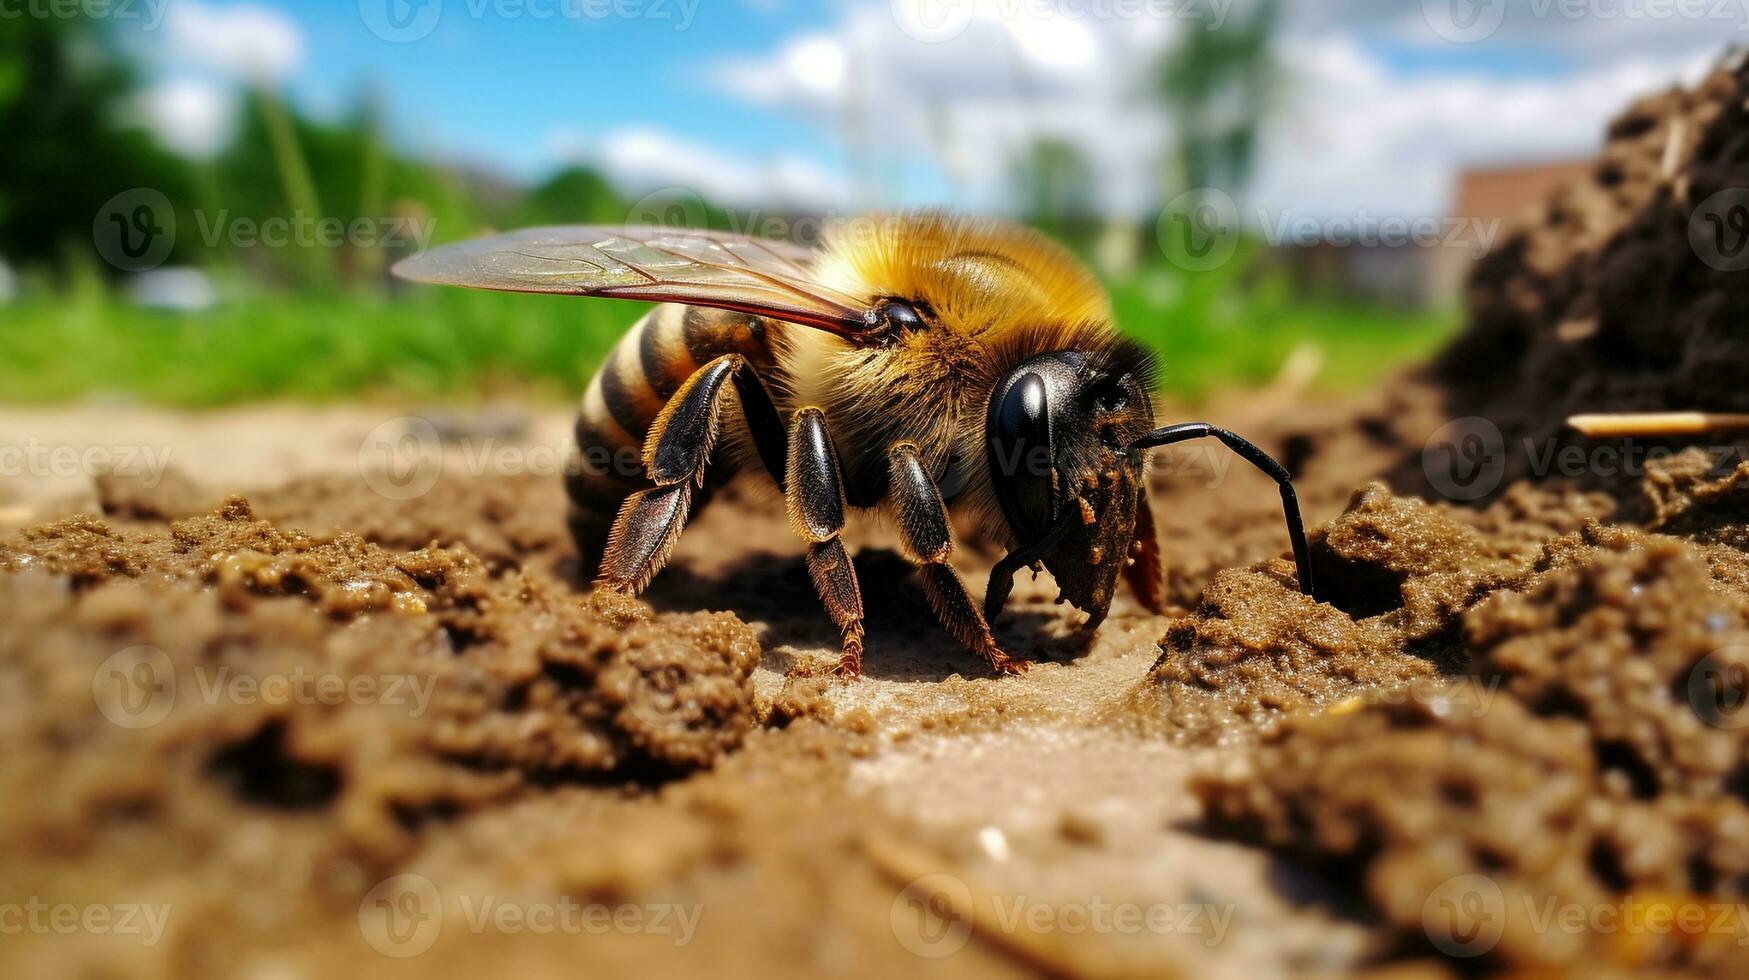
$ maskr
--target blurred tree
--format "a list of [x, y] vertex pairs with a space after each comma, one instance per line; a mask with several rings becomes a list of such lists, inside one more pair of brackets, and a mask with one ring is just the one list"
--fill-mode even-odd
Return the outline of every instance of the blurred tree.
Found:
[[1020, 202], [1024, 219], [1047, 233], [1079, 248], [1085, 246], [1097, 227], [1093, 197], [1091, 168], [1078, 148], [1067, 140], [1047, 138], [1039, 140], [1015, 163], [1011, 177], [1014, 198]]
[[[0, 33], [0, 130], [7, 144], [0, 156], [0, 256], [12, 262], [30, 264], [93, 255], [93, 225], [105, 203], [114, 195], [135, 188], [155, 188], [173, 201], [186, 201], [192, 177], [186, 163], [162, 147], [150, 133], [126, 119], [135, 87], [134, 74], [96, 24], [75, 17], [9, 17]], [[177, 241], [177, 255], [192, 252], [189, 242]]]
[[[387, 146], [385, 111], [373, 96], [362, 96], [351, 111], [334, 122], [314, 120], [264, 89], [244, 103], [235, 138], [215, 164], [223, 212], [204, 219], [208, 230], [245, 220], [257, 227], [271, 219], [301, 220], [306, 230], [325, 220], [327, 227], [342, 229], [342, 244], [336, 249], [307, 235], [284, 249], [249, 247], [243, 257], [254, 270], [307, 285], [328, 285], [337, 275], [355, 286], [379, 281], [387, 258], [421, 244], [415, 238], [428, 232], [445, 239], [463, 238], [508, 218], [516, 194], [493, 182], [395, 154]], [[226, 240], [211, 242], [222, 250]]]
[[1276, 88], [1278, 70], [1270, 44], [1280, 19], [1280, 0], [1257, 0], [1242, 11], [1236, 7], [1219, 29], [1188, 28], [1179, 43], [1162, 58], [1155, 75], [1155, 93], [1170, 114], [1178, 137], [1173, 159], [1169, 162], [1168, 199], [1185, 190], [1216, 188], [1236, 193], [1248, 180], [1254, 158], [1257, 134]]
[[624, 224], [627, 220], [627, 205], [604, 177], [594, 170], [583, 166], [573, 166], [563, 169], [529, 191], [517, 205], [514, 224], [523, 226], [532, 225], [589, 223], [594, 224]]

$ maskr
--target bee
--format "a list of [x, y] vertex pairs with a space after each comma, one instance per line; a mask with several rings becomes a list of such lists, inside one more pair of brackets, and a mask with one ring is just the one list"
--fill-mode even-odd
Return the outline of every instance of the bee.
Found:
[[[637, 595], [666, 563], [689, 516], [735, 468], [762, 468], [779, 488], [817, 593], [841, 634], [840, 677], [859, 678], [864, 641], [863, 606], [854, 566], [842, 540], [847, 508], [888, 508], [905, 558], [917, 567], [929, 604], [947, 631], [997, 673], [1020, 673], [1031, 663], [1004, 653], [991, 631], [1019, 569], [1049, 570], [1065, 598], [1097, 626], [1109, 610], [1120, 573], [1145, 608], [1163, 608], [1163, 567], [1143, 472], [1148, 449], [1195, 438], [1217, 438], [1278, 482], [1302, 592], [1314, 593], [1304, 530], [1289, 473], [1265, 453], [1230, 431], [1202, 422], [1156, 427], [1153, 406], [1154, 362], [1147, 347], [1117, 332], [1108, 299], [1096, 279], [1068, 252], [1030, 229], [1001, 221], [921, 214], [853, 219], [829, 229], [820, 250], [712, 231], [571, 226], [528, 229], [435, 249], [399, 262], [394, 272], [412, 280], [491, 289], [659, 302], [622, 337], [588, 384], [576, 423], [577, 458], [567, 474], [571, 526], [585, 563], [600, 557], [596, 588]], [[949, 560], [956, 544], [948, 505], [1008, 551], [994, 566], [981, 607]]]

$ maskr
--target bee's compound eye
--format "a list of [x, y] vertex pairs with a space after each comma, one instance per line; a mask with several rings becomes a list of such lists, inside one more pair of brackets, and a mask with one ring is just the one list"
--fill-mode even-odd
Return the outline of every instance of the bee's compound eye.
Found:
[[1046, 383], [1039, 373], [1027, 372], [1014, 381], [992, 406], [989, 422], [989, 459], [992, 484], [1010, 527], [1023, 542], [1037, 539], [1052, 525], [1054, 493], [1052, 476], [1054, 468], [1050, 408]]
[[927, 323], [915, 305], [903, 299], [891, 298], [882, 301], [879, 308], [881, 319], [889, 328], [905, 332], [921, 331], [927, 328]]

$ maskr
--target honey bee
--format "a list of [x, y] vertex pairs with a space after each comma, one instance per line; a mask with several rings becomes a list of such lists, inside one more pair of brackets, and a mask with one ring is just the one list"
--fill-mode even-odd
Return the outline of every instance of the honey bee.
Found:
[[[840, 677], [859, 678], [864, 641], [863, 606], [853, 562], [841, 538], [847, 508], [890, 508], [905, 557], [918, 567], [928, 602], [946, 629], [998, 673], [1019, 673], [1031, 663], [1005, 654], [990, 631], [1020, 568], [1048, 569], [1067, 601], [1087, 613], [1088, 629], [1104, 620], [1121, 573], [1145, 608], [1163, 608], [1163, 568], [1143, 475], [1147, 449], [1194, 438], [1217, 438], [1278, 481], [1302, 592], [1313, 593], [1305, 536], [1290, 475], [1264, 452], [1229, 431], [1202, 422], [1155, 427], [1152, 400], [1154, 365], [1147, 347], [1117, 332], [1106, 295], [1093, 276], [1064, 249], [1025, 227], [998, 221], [925, 214], [858, 219], [831, 228], [820, 250], [711, 231], [573, 226], [529, 229], [439, 248], [399, 262], [395, 273], [412, 280], [492, 289], [660, 302], [611, 351], [586, 388], [575, 429], [580, 462], [567, 475], [571, 526], [586, 564], [600, 556], [596, 587], [636, 595], [665, 566], [686, 521], [722, 477], [737, 468], [762, 467], [783, 493], [789, 525], [806, 546], [806, 566], [841, 636]], [[949, 560], [956, 544], [947, 504], [1008, 551], [994, 567], [981, 608]]]

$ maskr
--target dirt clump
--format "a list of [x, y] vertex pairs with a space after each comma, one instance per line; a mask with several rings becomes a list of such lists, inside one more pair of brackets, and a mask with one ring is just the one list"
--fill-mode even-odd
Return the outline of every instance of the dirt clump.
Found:
[[1599, 495], [1545, 493], [1523, 486], [1483, 513], [1469, 512], [1391, 494], [1381, 483], [1357, 490], [1346, 511], [1314, 536], [1312, 557], [1321, 593], [1317, 602], [1297, 591], [1290, 562], [1280, 559], [1216, 574], [1193, 612], [1167, 629], [1146, 698], [1166, 702], [1161, 716], [1189, 737], [1245, 735], [1291, 714], [1340, 701], [1365, 690], [1385, 689], [1461, 671], [1467, 661], [1460, 632], [1462, 615], [1484, 596], [1532, 576], [1542, 543], [1611, 511], [1610, 501]]
[[26, 530], [0, 544], [0, 585], [9, 614], [0, 630], [8, 753], [6, 838], [90, 836], [113, 820], [155, 814], [182, 840], [214, 831], [228, 809], [213, 800], [332, 815], [322, 848], [379, 866], [401, 855], [418, 825], [537, 785], [602, 777], [639, 778], [698, 769], [740, 743], [755, 721], [749, 677], [761, 651], [752, 632], [728, 614], [657, 615], [635, 600], [577, 595], [569, 586], [533, 570], [495, 578], [466, 547], [389, 551], [352, 534], [312, 536], [256, 519], [247, 501], [232, 497], [213, 513], [164, 525], [116, 525], [82, 516]]
[[[1633, 104], [1610, 124], [1603, 149], [1589, 175], [1561, 189], [1480, 261], [1468, 285], [1469, 329], [1437, 361], [1435, 375], [1448, 390], [1451, 415], [1481, 417], [1500, 432], [1504, 482], [1526, 475], [1550, 476], [1547, 449], [1563, 445], [1593, 446], [1562, 430], [1566, 416], [1586, 412], [1678, 410], [1749, 411], [1749, 390], [1740, 381], [1749, 367], [1749, 339], [1740, 327], [1749, 317], [1749, 293], [1741, 288], [1739, 225], [1749, 203], [1749, 64], [1737, 54], [1694, 87], [1672, 89]], [[1744, 458], [1744, 442], [1720, 438], [1738, 461]], [[1591, 473], [1582, 475], [1600, 486], [1621, 475]], [[1640, 449], [1667, 444], [1640, 440]]]
[[[1464, 615], [1464, 631], [1476, 654], [1471, 677], [1374, 700], [1360, 708], [1292, 719], [1269, 737], [1245, 775], [1208, 776], [1195, 783], [1213, 829], [1290, 852], [1349, 885], [1410, 952], [1437, 952], [1498, 967], [1639, 967], [1733, 969], [1749, 968], [1744, 922], [1727, 911], [1749, 891], [1749, 809], [1744, 799], [1749, 740], [1726, 680], [1749, 665], [1741, 613], [1715, 593], [1706, 563], [1680, 541], [1617, 529], [1588, 546], [1588, 558], [1548, 573], [1526, 592], [1500, 591]], [[1625, 917], [1598, 928], [1551, 927], [1544, 912], [1550, 908], [1616, 912]]]

